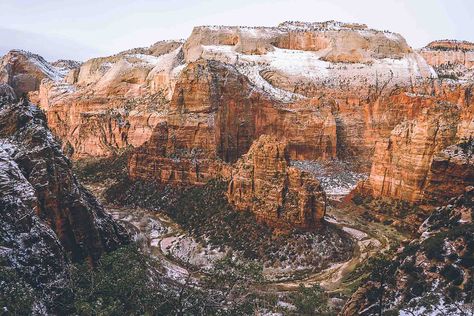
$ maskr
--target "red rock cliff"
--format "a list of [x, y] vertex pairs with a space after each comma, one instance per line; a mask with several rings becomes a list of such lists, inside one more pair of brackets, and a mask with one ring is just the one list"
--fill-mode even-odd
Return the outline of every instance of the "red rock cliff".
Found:
[[272, 136], [263, 135], [255, 141], [248, 152], [233, 167], [227, 194], [229, 200], [237, 209], [250, 211], [255, 214], [257, 219], [266, 223], [270, 226], [288, 228], [297, 227], [306, 229], [314, 228], [322, 223], [326, 207], [326, 196], [318, 181], [308, 173], [289, 166], [289, 160], [288, 145], [286, 141]]
[[[369, 178], [356, 189], [374, 196], [383, 196], [417, 202], [424, 200], [445, 200], [459, 194], [462, 189], [471, 182], [472, 166], [467, 158], [458, 161], [454, 156], [450, 157], [454, 150], [443, 151], [449, 146], [472, 137], [472, 111], [471, 86], [449, 85], [443, 91], [435, 92], [434, 95], [423, 95], [423, 111], [413, 119], [404, 121], [395, 127], [388, 138], [378, 142], [376, 146]], [[444, 191], [439, 187], [444, 180], [446, 182]], [[453, 177], [452, 189], [449, 189], [451, 181], [447, 177]]]
[[439, 76], [452, 79], [474, 79], [474, 43], [465, 41], [445, 40], [432, 42], [418, 52], [438, 72]]
[[215, 61], [206, 61], [202, 60], [188, 65], [177, 82], [166, 119], [156, 127], [150, 140], [136, 150], [130, 159], [129, 168], [131, 177], [135, 179], [147, 179], [152, 178], [162, 182], [193, 183], [202, 183], [217, 175], [224, 163], [233, 163], [247, 151], [254, 140], [264, 133], [288, 138], [288, 152], [293, 159], [310, 159], [334, 157], [336, 153], [336, 124], [329, 108], [315, 106], [305, 103], [298, 103], [289, 108], [278, 107], [282, 104], [261, 90], [256, 88], [232, 66]]
[[154, 127], [166, 112], [170, 96], [174, 88], [175, 81], [180, 71], [179, 65], [182, 55], [179, 42], [160, 42], [148, 48], [138, 48], [107, 57], [95, 58], [70, 71], [63, 82], [44, 80], [39, 88], [39, 104], [46, 112], [49, 125], [53, 132], [63, 140], [64, 147], [74, 159], [111, 155], [129, 146], [138, 146], [148, 140]]

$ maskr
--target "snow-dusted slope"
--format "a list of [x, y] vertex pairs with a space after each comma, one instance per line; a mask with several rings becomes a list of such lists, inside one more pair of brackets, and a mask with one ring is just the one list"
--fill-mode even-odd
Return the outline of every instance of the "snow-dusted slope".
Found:
[[319, 87], [326, 89], [355, 89], [360, 88], [365, 92], [368, 86], [383, 85], [390, 87], [397, 85], [405, 86], [412, 82], [420, 81], [430, 78], [436, 78], [436, 74], [417, 53], [409, 53], [404, 57], [399, 59], [389, 58], [375, 59], [370, 63], [333, 63], [322, 59], [323, 52], [312, 52], [308, 51], [274, 48], [271, 52], [261, 55], [251, 55], [238, 53], [232, 46], [218, 45], [203, 45], [201, 58], [216, 60], [235, 65], [240, 72], [248, 77], [256, 86], [269, 92], [276, 98], [287, 102], [297, 100], [309, 96], [304, 90], [299, 93], [294, 93], [297, 87], [307, 85], [312, 88]]
[[311, 97], [315, 94], [314, 90], [328, 89], [347, 90], [360, 90], [359, 94], [366, 94], [370, 86], [388, 88], [396, 86], [406, 86], [420, 82], [428, 78], [436, 78], [437, 75], [424, 59], [411, 49], [401, 35], [389, 32], [369, 29], [364, 25], [330, 21], [321, 23], [285, 22], [276, 27], [244, 27], [204, 26], [195, 28], [183, 47], [186, 62], [191, 62], [200, 58], [217, 60], [234, 65], [256, 85], [271, 93], [275, 98], [288, 102], [304, 97]]
[[113, 250], [129, 239], [123, 228], [115, 222], [103, 209], [96, 199], [78, 183], [71, 170], [70, 162], [61, 151], [59, 145], [47, 127], [45, 117], [39, 108], [26, 101], [15, 103], [0, 98], [0, 264], [1, 274], [0, 283], [1, 293], [16, 286], [30, 293], [33, 298], [33, 310], [40, 315], [61, 313], [50, 309], [57, 298], [65, 294], [64, 290], [69, 282], [69, 267], [70, 259], [77, 261], [88, 259], [91, 263], [97, 260], [103, 252]]
[[65, 67], [55, 67], [40, 56], [23, 50], [12, 50], [0, 59], [0, 83], [4, 83], [10, 85], [14, 90], [18, 97], [25, 93], [38, 90], [42, 79], [48, 79], [59, 82], [63, 80], [69, 70]]
[[[473, 254], [474, 238], [473, 212], [474, 208], [474, 187], [465, 187], [465, 192], [459, 196], [450, 200], [448, 204], [437, 208], [423, 224], [419, 230], [420, 236], [411, 241], [409, 245], [399, 250], [394, 258], [381, 266], [372, 275], [353, 295], [346, 305], [341, 315], [347, 316], [358, 315], [376, 315], [381, 307], [384, 312], [397, 311], [402, 315], [427, 315], [431, 316], [440, 315], [470, 315], [472, 311], [472, 293], [474, 270], [474, 258]], [[380, 285], [380, 277], [385, 273], [383, 289]], [[379, 306], [382, 298], [383, 306]]]
[[9, 154], [11, 148], [7, 142], [0, 140], [0, 221], [2, 228], [0, 232], [0, 250], [2, 277], [9, 275], [18, 275], [18, 279], [4, 279], [0, 280], [2, 291], [17, 287], [21, 288], [26, 291], [31, 291], [34, 300], [32, 310], [38, 314], [47, 314], [50, 305], [60, 296], [64, 294], [61, 289], [66, 287], [69, 281], [68, 269], [65, 257], [65, 252], [53, 230], [49, 227], [34, 213], [39, 206], [39, 202], [35, 195], [35, 190], [22, 173], [19, 167]]

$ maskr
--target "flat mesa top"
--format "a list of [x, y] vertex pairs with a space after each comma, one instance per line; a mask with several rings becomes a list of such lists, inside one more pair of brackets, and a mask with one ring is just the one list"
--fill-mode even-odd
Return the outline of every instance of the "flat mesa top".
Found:
[[227, 30], [254, 30], [277, 31], [286, 31], [284, 32], [294, 31], [364, 31], [376, 33], [383, 33], [397, 35], [398, 34], [385, 30], [383, 31], [369, 28], [366, 24], [342, 22], [331, 20], [332, 21], [316, 22], [288, 21], [283, 22], [275, 26], [236, 26], [214, 25], [208, 25], [196, 26], [195, 29]]

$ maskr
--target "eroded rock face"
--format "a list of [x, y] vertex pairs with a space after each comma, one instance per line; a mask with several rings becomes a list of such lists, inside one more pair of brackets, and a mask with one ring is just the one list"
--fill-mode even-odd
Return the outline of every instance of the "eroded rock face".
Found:
[[[17, 104], [4, 104], [0, 110], [0, 144], [4, 151], [4, 159], [8, 158], [8, 163], [17, 167], [23, 173], [21, 179], [32, 191], [35, 203], [29, 203], [30, 211], [34, 211], [38, 217], [54, 231], [66, 252], [71, 254], [72, 260], [81, 260], [86, 258], [92, 263], [97, 260], [104, 251], [110, 251], [127, 241], [127, 236], [124, 230], [104, 211], [102, 207], [92, 195], [78, 183], [71, 170], [71, 163], [62, 153], [58, 144], [47, 127], [44, 115], [36, 106], [24, 101]], [[2, 180], [8, 181], [8, 177]]]
[[9, 85], [4, 83], [0, 83], [0, 102], [4, 103], [9, 102], [16, 100], [16, 95], [13, 89]]
[[276, 27], [245, 27], [203, 26], [194, 28], [184, 47], [185, 57], [187, 61], [194, 61], [202, 57], [204, 46], [217, 45], [235, 46], [236, 52], [249, 55], [263, 55], [277, 48], [307, 51], [323, 51], [323, 59], [332, 62], [347, 62], [352, 63], [367, 62], [372, 58], [399, 58], [412, 51], [403, 38], [397, 34], [369, 29], [365, 25], [344, 23], [332, 21], [319, 23], [289, 22], [282, 23]]
[[[331, 158], [337, 155], [356, 156], [369, 163], [375, 140], [388, 135], [393, 127], [405, 118], [406, 105], [402, 103], [393, 104], [391, 96], [400, 87], [408, 88], [436, 75], [423, 59], [409, 47], [401, 35], [369, 29], [364, 25], [328, 21], [320, 23], [285, 22], [276, 27], [196, 27], [184, 44], [177, 42], [160, 42], [148, 48], [131, 49], [113, 56], [92, 59], [69, 72], [64, 83], [46, 82], [40, 87], [39, 98], [41, 106], [45, 110], [52, 129], [62, 140], [74, 159], [92, 156], [107, 156], [129, 145], [137, 147], [149, 139], [157, 123], [174, 120], [175, 111], [170, 103], [177, 99], [179, 91], [175, 92], [176, 82], [191, 81], [182, 70], [199, 59], [231, 65], [246, 83], [225, 86], [235, 91], [227, 93], [240, 97], [235, 88], [242, 88], [250, 94], [262, 94], [273, 107], [258, 105], [256, 116], [263, 121], [256, 123], [254, 137], [238, 135], [240, 139], [247, 138], [237, 156], [225, 160], [234, 160], [247, 151], [251, 141], [261, 134], [287, 134], [292, 158], [299, 159]], [[237, 121], [230, 115], [226, 120], [231, 123]], [[203, 88], [199, 94], [209, 93]]]
[[[18, 165], [7, 152], [5, 144], [0, 139], [0, 222], [2, 226], [0, 233], [0, 255], [2, 259], [0, 263], [3, 272], [7, 269], [11, 269], [21, 276], [22, 280], [34, 290], [44, 293], [42, 297], [34, 297], [35, 302], [31, 309], [39, 314], [46, 314], [51, 304], [59, 299], [64, 293], [63, 288], [67, 287], [69, 280], [69, 274], [66, 253], [53, 230], [37, 215], [41, 205], [35, 194], [35, 189], [24, 176], [22, 171]], [[2, 286], [9, 287], [9, 280], [2, 280]]]
[[334, 117], [329, 108], [313, 106], [307, 102], [301, 102], [289, 108], [279, 108], [279, 102], [263, 91], [254, 87], [249, 81], [232, 66], [215, 61], [202, 60], [188, 65], [184, 70], [177, 84], [165, 120], [156, 127], [149, 141], [134, 151], [129, 164], [129, 171], [132, 179], [154, 179], [160, 182], [182, 183], [184, 184], [203, 183], [219, 174], [220, 170], [227, 170], [224, 164], [234, 162], [248, 151], [253, 141], [263, 134], [270, 134], [288, 139], [288, 152], [293, 159], [301, 158], [312, 159], [334, 157], [336, 153], [336, 125]]
[[[423, 58], [411, 50], [400, 35], [372, 30], [363, 25], [341, 23], [331, 21], [322, 23], [286, 22], [277, 27], [218, 27], [212, 26], [196, 27], [183, 47], [185, 61], [189, 62], [199, 59], [214, 60], [233, 65], [242, 74], [259, 90], [264, 91], [280, 109], [292, 110], [301, 106], [301, 102], [322, 108], [330, 109], [333, 116], [337, 133], [337, 149], [335, 153], [339, 156], [356, 157], [369, 164], [375, 141], [388, 135], [393, 127], [410, 115], [411, 106], [391, 96], [395, 94], [404, 95], [398, 91], [413, 92], [413, 85], [418, 85], [430, 78], [436, 78], [436, 74]], [[301, 147], [314, 143], [313, 139], [301, 142]], [[333, 157], [334, 152], [329, 147], [326, 157]], [[306, 159], [302, 156], [296, 159]], [[302, 130], [304, 125], [300, 124]]]
[[443, 148], [452, 143], [456, 134], [455, 124], [459, 117], [459, 113], [454, 112], [448, 117], [444, 111], [453, 111], [449, 108], [441, 107], [437, 111], [427, 110], [415, 121], [406, 121], [398, 125], [392, 132], [388, 140], [379, 142], [376, 146], [371, 172], [367, 182], [373, 196], [387, 196], [412, 201], [418, 201], [422, 199], [422, 192], [426, 178], [426, 174], [430, 167], [434, 155]]
[[148, 48], [138, 48], [107, 57], [95, 58], [85, 62], [79, 68], [71, 69], [64, 82], [44, 81], [39, 90], [39, 103], [46, 112], [49, 125], [54, 133], [62, 139], [65, 147], [73, 158], [108, 156], [128, 146], [139, 146], [149, 138], [154, 127], [161, 119], [166, 110], [173, 91], [175, 82], [181, 68], [181, 44], [177, 42], [160, 42]]
[[53, 80], [61, 80], [65, 74], [61, 68], [54, 67], [46, 61], [41, 56], [20, 50], [12, 50], [0, 59], [0, 83], [4, 83], [10, 85], [14, 90], [17, 96], [20, 97], [29, 92], [39, 90], [42, 79], [47, 78]]
[[[374, 271], [373, 276], [368, 280], [351, 296], [340, 315], [373, 315], [378, 314], [380, 307], [380, 297], [382, 296], [382, 311], [394, 310], [411, 314], [426, 314], [426, 308], [436, 311], [441, 310], [448, 315], [456, 315], [468, 313], [471, 308], [469, 299], [472, 295], [472, 279], [473, 275], [472, 260], [474, 231], [473, 220], [474, 198], [474, 187], [470, 186], [465, 188], [460, 195], [448, 201], [446, 205], [437, 208], [419, 228], [419, 236], [413, 240], [405, 247], [399, 250], [397, 254], [382, 266], [379, 271]], [[383, 291], [380, 280], [384, 273]], [[433, 294], [437, 299], [433, 301]]]
[[233, 167], [227, 194], [229, 202], [234, 205], [237, 209], [251, 211], [257, 219], [273, 227], [289, 228], [296, 227], [305, 229], [314, 228], [322, 223], [326, 208], [326, 196], [318, 181], [308, 173], [300, 170], [289, 165], [289, 155], [287, 142], [272, 136], [263, 135], [253, 143], [248, 153], [243, 156]]
[[[370, 160], [370, 152], [379, 134], [387, 135], [399, 121], [386, 117], [393, 104], [378, 99], [391, 94], [396, 87], [408, 86], [435, 75], [423, 59], [410, 49], [401, 35], [369, 29], [364, 25], [328, 21], [320, 23], [286, 22], [276, 27], [196, 27], [186, 42], [169, 41], [159, 42], [147, 48], [136, 48], [112, 56], [91, 59], [80, 65], [70, 61], [59, 61], [52, 64], [65, 71], [71, 69], [64, 80], [45, 80], [37, 94], [31, 96], [46, 111], [51, 130], [63, 140], [64, 148], [74, 159], [92, 156], [108, 156], [125, 147], [139, 146], [149, 139], [157, 123], [167, 120], [169, 102], [173, 99], [175, 83], [179, 80], [182, 69], [199, 58], [233, 65], [258, 93], [267, 95], [271, 103], [281, 111], [278, 115], [261, 111], [272, 123], [261, 126], [272, 126], [273, 132], [266, 129], [265, 133], [282, 133], [279, 128], [294, 125], [300, 127], [290, 132], [295, 134], [289, 138], [291, 155], [297, 159], [331, 158], [337, 154], [336, 142], [350, 155], [365, 155], [361, 160]], [[322, 108], [320, 117], [314, 116], [314, 107]], [[308, 120], [316, 121], [308, 125], [312, 130], [304, 133]], [[326, 137], [337, 128], [338, 140], [334, 136]], [[324, 148], [314, 150], [313, 142]], [[322, 134], [323, 140], [317, 139]]]
[[[420, 118], [436, 104], [445, 103], [459, 111], [459, 123], [449, 119], [450, 130], [457, 129], [455, 137], [451, 137], [435, 148], [424, 147], [428, 152], [417, 165], [417, 175], [409, 185], [394, 170], [390, 189], [374, 186], [374, 190], [401, 197], [397, 183], [407, 187], [407, 192], [419, 183], [430, 168], [431, 157], [444, 148], [472, 134], [474, 129], [472, 91], [468, 81], [438, 80], [438, 64], [430, 61], [437, 72], [420, 56], [428, 51], [469, 53], [471, 48], [468, 43], [434, 42], [418, 53], [413, 51], [401, 35], [369, 29], [364, 25], [328, 21], [320, 23], [286, 22], [276, 27], [196, 27], [185, 42], [160, 42], [150, 47], [133, 49], [112, 56], [92, 59], [69, 72], [64, 82], [43, 80], [38, 96], [53, 132], [63, 140], [63, 147], [73, 159], [95, 156], [108, 156], [130, 146], [138, 148], [130, 161], [130, 174], [133, 179], [154, 179], [162, 183], [185, 184], [201, 184], [218, 175], [227, 176], [228, 165], [240, 158], [261, 134], [273, 135], [288, 140], [288, 151], [292, 160], [306, 160], [338, 158], [356, 161], [361, 171], [369, 171], [374, 156], [381, 160], [381, 143], [387, 144], [393, 130]], [[374, 175], [383, 171], [378, 167], [398, 169], [388, 161], [373, 166]], [[419, 193], [409, 193], [408, 199], [420, 199]]]
[[431, 164], [423, 194], [425, 199], [432, 202], [446, 201], [453, 197], [462, 194], [466, 186], [474, 186], [474, 142], [472, 138], [466, 139], [457, 144], [449, 146], [434, 156]]
[[474, 43], [465, 41], [445, 40], [431, 42], [419, 52], [430, 65], [434, 67], [440, 77], [452, 79], [474, 79]]
[[[395, 127], [387, 139], [379, 141], [376, 146], [369, 178], [358, 186], [356, 191], [376, 196], [383, 196], [415, 202], [420, 202], [426, 199], [432, 200], [437, 198], [445, 200], [454, 196], [459, 193], [458, 187], [469, 185], [470, 163], [466, 161], [455, 162], [455, 157], [451, 165], [449, 155], [455, 152], [448, 150], [444, 154], [440, 152], [460, 140], [472, 138], [472, 116], [465, 113], [472, 113], [471, 87], [459, 86], [448, 86], [446, 90], [429, 95], [424, 95], [421, 107], [422, 111], [411, 120], [404, 121]], [[442, 191], [435, 189], [436, 185], [440, 180], [443, 167], [458, 169], [459, 183], [453, 185], [452, 196], [449, 189]], [[461, 171], [462, 167], [455, 167], [459, 163], [465, 165], [468, 169]], [[446, 177], [447, 187], [450, 181]]]
[[[15, 103], [5, 98], [0, 98], [0, 224], [0, 251], [2, 274], [12, 270], [24, 284], [16, 285], [31, 291], [33, 302], [32, 311], [36, 314], [63, 314], [69, 312], [60, 309], [64, 300], [70, 300], [70, 267], [71, 259], [75, 261], [87, 260], [92, 266], [103, 252], [111, 251], [130, 240], [125, 230], [106, 213], [96, 199], [78, 183], [71, 171], [71, 164], [68, 158], [61, 152], [60, 147], [47, 127], [44, 114], [37, 107], [26, 101]], [[11, 287], [10, 280], [2, 280], [2, 286]]]

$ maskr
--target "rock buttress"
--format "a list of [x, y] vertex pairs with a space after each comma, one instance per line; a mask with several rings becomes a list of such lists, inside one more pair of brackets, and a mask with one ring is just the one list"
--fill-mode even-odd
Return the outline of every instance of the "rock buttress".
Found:
[[240, 210], [247, 210], [253, 213], [257, 219], [273, 227], [288, 229], [295, 227], [305, 229], [315, 228], [323, 222], [326, 206], [326, 196], [318, 181], [308, 173], [295, 168], [289, 165], [288, 145], [286, 141], [280, 140], [273, 136], [262, 135], [258, 140], [254, 142], [249, 151], [237, 162], [232, 170], [232, 176], [228, 188], [227, 196], [230, 203]]

